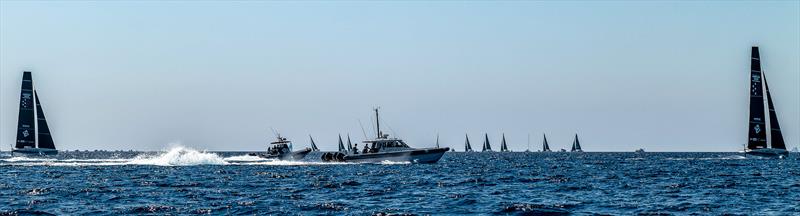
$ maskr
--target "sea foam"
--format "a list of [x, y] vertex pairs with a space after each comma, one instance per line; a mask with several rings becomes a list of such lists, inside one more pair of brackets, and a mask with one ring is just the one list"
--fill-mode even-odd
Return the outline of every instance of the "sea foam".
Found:
[[167, 151], [156, 156], [139, 156], [124, 164], [137, 165], [146, 165], [169, 166], [181, 166], [204, 165], [225, 165], [229, 163], [216, 154], [203, 151], [199, 151], [186, 147], [177, 145]]

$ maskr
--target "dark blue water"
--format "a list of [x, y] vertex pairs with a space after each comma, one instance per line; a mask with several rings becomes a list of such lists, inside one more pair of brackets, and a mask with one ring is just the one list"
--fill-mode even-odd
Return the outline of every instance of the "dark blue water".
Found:
[[503, 215], [574, 214], [727, 214], [744, 215], [763, 214], [800, 215], [800, 156], [795, 154], [788, 159], [758, 159], [744, 158], [735, 153], [448, 153], [436, 164], [328, 164], [316, 162], [319, 155], [309, 155], [311, 162], [273, 162], [245, 156], [241, 153], [206, 153], [182, 150], [168, 153], [137, 153], [73, 152], [63, 153], [55, 160], [3, 157], [0, 161], [0, 214], [50, 213], [55, 214], [246, 214], [307, 214], [358, 215], [383, 213], [392, 214], [496, 214]]

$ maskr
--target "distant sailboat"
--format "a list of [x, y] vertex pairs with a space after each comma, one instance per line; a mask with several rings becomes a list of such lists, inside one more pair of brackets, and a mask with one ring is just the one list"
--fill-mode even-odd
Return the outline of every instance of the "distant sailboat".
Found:
[[489, 142], [488, 135], [489, 134], [485, 134], [485, 138], [482, 149], [482, 152], [492, 152], [492, 150]]
[[31, 72], [25, 71], [23, 75], [20, 100], [16, 144], [11, 154], [38, 155], [54, 155], [58, 153], [56, 149], [37, 93], [33, 84]]
[[[352, 144], [351, 141], [349, 134], [347, 136], [347, 152], [353, 153], [353, 151], [354, 149]], [[355, 151], [357, 151], [356, 149]]]
[[502, 135], [501, 148], [501, 152], [510, 152], [510, 150], [508, 148], [504, 134]]
[[530, 152], [530, 132], [527, 136], [527, 146], [525, 152]]
[[342, 139], [341, 135], [339, 133], [338, 142], [338, 152], [346, 152], [347, 150], [344, 145]]
[[439, 141], [439, 135], [437, 132], [436, 141], [436, 146], [434, 147], [439, 148], [440, 148]]
[[574, 142], [573, 143], [570, 151], [573, 152], [583, 152], [579, 142], [578, 136], [579, 135], [575, 134]]
[[473, 152], [473, 150], [469, 141], [468, 135], [465, 134], [465, 152]]
[[312, 135], [309, 135], [310, 141], [310, 143], [312, 151], [320, 151], [316, 145], [313, 139], [314, 138], [310, 136]]
[[546, 136], [547, 135], [543, 134], [543, 147], [542, 152], [551, 152], [551, 150], [549, 146], [547, 141]]
[[764, 73], [761, 68], [759, 49], [755, 45], [751, 50], [750, 95], [748, 141], [745, 151], [746, 155], [751, 155], [767, 157], [785, 157], [789, 155], [787, 151], [771, 96]]

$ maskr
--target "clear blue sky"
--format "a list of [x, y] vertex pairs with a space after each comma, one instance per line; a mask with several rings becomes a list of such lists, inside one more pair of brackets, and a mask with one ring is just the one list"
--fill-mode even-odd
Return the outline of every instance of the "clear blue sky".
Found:
[[310, 132], [323, 149], [334, 150], [337, 133], [351, 134], [355, 140], [363, 139], [359, 118], [370, 133], [371, 107], [383, 106], [383, 118], [392, 131], [416, 147], [432, 146], [438, 131], [443, 145], [462, 148], [464, 134], [468, 132], [475, 146], [486, 132], [497, 149], [501, 133], [505, 133], [512, 149], [524, 150], [529, 132], [535, 149], [540, 145], [542, 133], [547, 133], [552, 148], [568, 148], [577, 131], [587, 151], [630, 151], [642, 147], [650, 151], [737, 151], [746, 141], [749, 58], [750, 45], [761, 45], [763, 63], [788, 145], [797, 146], [800, 139], [800, 5], [799, 1], [759, 2], [262, 2], [0, 2], [0, 149], [7, 150], [14, 141], [21, 71], [31, 69], [58, 147], [62, 149], [121, 149], [160, 150], [173, 141], [202, 150], [263, 150], [274, 127], [303, 147]]

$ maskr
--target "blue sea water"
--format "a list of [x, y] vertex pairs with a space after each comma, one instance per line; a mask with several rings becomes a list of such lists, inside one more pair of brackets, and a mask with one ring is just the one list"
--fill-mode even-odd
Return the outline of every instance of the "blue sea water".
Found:
[[165, 152], [63, 152], [53, 159], [13, 157], [4, 152], [0, 160], [0, 215], [29, 214], [98, 214], [102, 215], [145, 214], [305, 215], [430, 214], [549, 215], [576, 214], [653, 215], [722, 214], [745, 215], [800, 215], [800, 155], [794, 154], [789, 159], [761, 159], [747, 158], [735, 153], [446, 153], [438, 164], [381, 163], [375, 164], [319, 163], [319, 153], [310, 154], [306, 161], [294, 162], [269, 161], [250, 156], [242, 152], [199, 152], [183, 147]]

